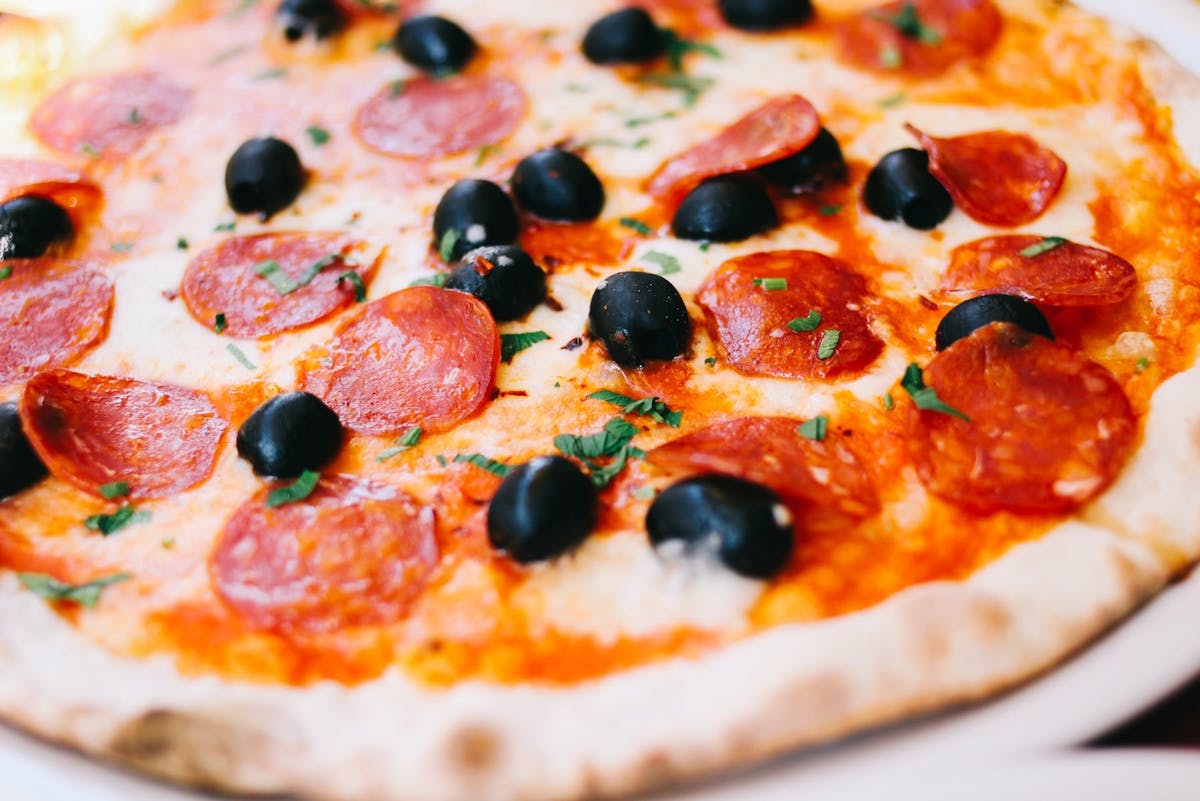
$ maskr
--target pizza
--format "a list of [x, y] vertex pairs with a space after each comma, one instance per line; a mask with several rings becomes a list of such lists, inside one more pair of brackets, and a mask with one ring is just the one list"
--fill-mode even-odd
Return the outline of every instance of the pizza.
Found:
[[191, 786], [331, 799], [571, 798], [618, 795], [712, 774], [882, 724], [990, 696], [1049, 669], [1131, 612], [1200, 557], [1200, 148], [1200, 83], [1155, 46], [1089, 12], [1051, 0], [608, 2], [154, 0], [143, 3], [13, 3], [0, 18], [0, 109], [0, 715], [36, 734]]

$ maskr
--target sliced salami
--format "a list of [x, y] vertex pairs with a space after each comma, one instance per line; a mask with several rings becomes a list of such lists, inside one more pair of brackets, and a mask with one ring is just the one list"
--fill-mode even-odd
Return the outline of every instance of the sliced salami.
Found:
[[190, 103], [191, 91], [155, 73], [140, 72], [82, 78], [69, 82], [49, 96], [34, 112], [30, 120], [31, 130], [44, 144], [60, 152], [88, 156], [124, 156], [134, 151], [158, 128], [175, 123], [183, 117]]
[[1072, 348], [1027, 332], [1012, 323], [994, 323], [980, 329], [936, 355], [924, 373], [924, 380], [944, 403], [970, 417], [969, 422], [941, 412], [910, 408], [907, 420], [907, 442], [921, 480], [931, 492], [955, 504], [982, 514], [1004, 511], [1027, 514], [1062, 513], [1073, 510], [1105, 489], [1120, 471], [1131, 449], [1137, 428], [1135, 416], [1119, 383], [1107, 370]]
[[1005, 25], [1001, 13], [991, 0], [906, 0], [902, 2], [893, 2], [861, 12], [842, 22], [838, 29], [840, 57], [857, 68], [918, 77], [936, 76], [957, 64], [986, 54], [999, 39]]
[[420, 158], [445, 156], [497, 143], [512, 133], [524, 118], [527, 106], [526, 94], [518, 85], [507, 79], [482, 76], [459, 76], [447, 79], [418, 78], [385, 86], [362, 105], [355, 118], [355, 130], [362, 142], [371, 149], [389, 156]]
[[343, 631], [348, 627], [391, 623], [401, 618], [426, 585], [439, 557], [432, 510], [420, 506], [414, 499], [392, 487], [350, 476], [336, 475], [321, 478], [315, 490], [304, 500], [273, 508], [266, 506], [266, 489], [243, 504], [227, 522], [210, 557], [210, 578], [220, 597], [254, 628], [309, 634]]
[[350, 271], [356, 272], [365, 288], [374, 273], [375, 260], [363, 260], [362, 245], [342, 234], [315, 232], [288, 232], [230, 238], [193, 258], [184, 275], [180, 291], [190, 313], [200, 323], [211, 328], [217, 314], [223, 314], [226, 322], [225, 334], [234, 337], [261, 337], [309, 325], [354, 302], [355, 285], [340, 278]]
[[302, 387], [320, 397], [337, 412], [343, 425], [357, 432], [378, 435], [394, 433], [415, 424], [429, 431], [445, 430], [478, 412], [491, 396], [500, 355], [500, 337], [487, 305], [467, 293], [427, 286], [418, 286], [396, 292], [368, 304], [361, 314], [341, 326], [331, 344], [314, 352], [301, 366]]
[[4, 263], [12, 272], [10, 277], [0, 282], [0, 386], [26, 380], [38, 371], [72, 364], [102, 341], [107, 333], [114, 300], [113, 283], [99, 271], [74, 267], [44, 259], [32, 260], [9, 260]]
[[1067, 165], [1058, 155], [1027, 135], [1000, 131], [987, 131], [950, 138], [934, 138], [907, 124], [907, 129], [916, 137], [930, 158], [930, 171], [946, 188], [960, 209], [977, 222], [1001, 226], [1017, 226], [1033, 221], [1045, 212], [1059, 193], [1067, 174]]
[[101, 189], [81, 172], [52, 162], [37, 160], [0, 158], [0, 202], [21, 196], [34, 195], [50, 198], [64, 208], [78, 224], [79, 219], [97, 208], [102, 200]]
[[704, 282], [696, 297], [705, 311], [709, 332], [721, 350], [724, 362], [746, 374], [793, 378], [830, 378], [862, 372], [883, 351], [883, 342], [870, 328], [865, 308], [868, 295], [865, 280], [844, 263], [812, 251], [777, 251], [752, 254], [727, 261]]
[[52, 474], [96, 495], [100, 486], [119, 481], [128, 484], [131, 497], [167, 497], [194, 486], [210, 475], [225, 425], [205, 393], [174, 385], [127, 378], [85, 374], [61, 369], [36, 374], [27, 384], [20, 402], [21, 422], [35, 450]]
[[1064, 307], [1088, 307], [1119, 303], [1131, 295], [1137, 283], [1137, 272], [1130, 263], [1110, 252], [1057, 238], [1047, 238], [1030, 235], [1012, 235], [987, 238], [963, 244], [952, 251], [950, 264], [938, 294], [948, 298], [990, 293], [1002, 293], [1022, 296], [1045, 305]]
[[658, 198], [679, 197], [709, 177], [753, 169], [789, 156], [805, 148], [819, 134], [820, 124], [817, 112], [808, 101], [799, 95], [789, 94], [774, 98], [739, 119], [715, 137], [700, 143], [669, 159], [660, 166], [647, 182], [647, 191]]

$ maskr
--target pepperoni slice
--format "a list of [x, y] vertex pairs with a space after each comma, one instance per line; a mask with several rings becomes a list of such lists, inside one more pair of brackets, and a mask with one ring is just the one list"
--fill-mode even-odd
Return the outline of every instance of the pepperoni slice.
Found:
[[1041, 216], [1059, 194], [1067, 172], [1067, 165], [1059, 156], [1027, 135], [1000, 131], [989, 131], [942, 139], [931, 137], [910, 125], [906, 125], [930, 157], [930, 171], [946, 188], [958, 206], [970, 217], [980, 223], [1003, 226], [1016, 226], [1030, 222]]
[[[984, 55], [996, 44], [1003, 30], [1004, 22], [1001, 13], [991, 0], [905, 0], [866, 10], [842, 22], [838, 29], [840, 57], [855, 67], [895, 74], [930, 77], [945, 72], [957, 63]], [[915, 20], [905, 8], [910, 6], [915, 12]]]
[[101, 272], [89, 269], [76, 269], [44, 259], [6, 261], [4, 266], [12, 268], [12, 276], [0, 282], [0, 386], [23, 381], [40, 370], [72, 364], [102, 341], [107, 332], [114, 302], [114, 286]]
[[[724, 360], [736, 369], [746, 374], [794, 378], [827, 378], [860, 372], [872, 363], [883, 350], [883, 342], [871, 330], [863, 310], [868, 295], [865, 280], [843, 263], [812, 251], [774, 251], [748, 255], [727, 261], [703, 283], [696, 297], [706, 313], [709, 332], [720, 347]], [[787, 324], [799, 318], [809, 318], [811, 311], [820, 314], [820, 325], [812, 331], [793, 331]], [[822, 360], [819, 347], [824, 340], [828, 347], [836, 331], [837, 343], [831, 355]], [[770, 288], [781, 280], [787, 288]]]
[[647, 192], [659, 198], [682, 195], [709, 177], [756, 168], [791, 155], [805, 148], [819, 134], [820, 124], [817, 112], [808, 101], [799, 95], [789, 94], [774, 98], [741, 118], [713, 138], [698, 144], [663, 163], [647, 182]]
[[301, 382], [306, 390], [319, 396], [338, 413], [342, 424], [359, 433], [380, 435], [394, 433], [415, 423], [430, 431], [446, 430], [474, 414], [490, 399], [500, 356], [500, 337], [487, 305], [467, 293], [419, 285], [397, 292], [369, 303], [361, 314], [341, 326], [329, 347], [319, 349], [301, 365]]
[[837, 509], [853, 517], [865, 517], [879, 511], [879, 500], [871, 478], [842, 436], [831, 429], [824, 440], [819, 442], [802, 437], [797, 430], [804, 420], [782, 417], [744, 417], [711, 426], [676, 439], [648, 452], [645, 459], [658, 466], [695, 472], [714, 472], [736, 476], [762, 484], [791, 499]]
[[175, 385], [126, 378], [84, 374], [66, 370], [54, 370], [35, 375], [26, 386], [20, 404], [21, 421], [33, 447], [52, 474], [96, 495], [100, 485], [120, 481], [128, 483], [131, 497], [166, 497], [196, 485], [210, 475], [226, 425], [204, 393]]
[[78, 79], [68, 83], [49, 96], [34, 112], [29, 122], [34, 134], [49, 147], [64, 153], [91, 155], [126, 155], [134, 151], [158, 128], [175, 123], [184, 116], [190, 101], [191, 91], [153, 73], [127, 73]]
[[273, 508], [267, 506], [265, 490], [242, 505], [228, 521], [209, 561], [211, 581], [222, 599], [252, 627], [294, 633], [316, 634], [341, 631], [348, 627], [389, 623], [400, 619], [425, 587], [439, 558], [432, 509], [421, 507], [412, 497], [389, 486], [349, 476], [337, 475], [321, 478], [315, 490], [304, 500]]
[[518, 85], [506, 79], [483, 76], [460, 76], [447, 79], [415, 78], [399, 86], [387, 85], [369, 99], [359, 110], [355, 119], [355, 132], [366, 146], [385, 155], [417, 158], [445, 156], [497, 143], [512, 133], [525, 116], [527, 104], [526, 95]]
[[1137, 282], [1136, 270], [1129, 262], [1108, 251], [1067, 241], [1033, 255], [1022, 255], [1023, 251], [1036, 252], [1054, 241], [1033, 235], [1011, 235], [981, 239], [961, 245], [952, 251], [950, 265], [938, 294], [948, 297], [994, 293], [1019, 295], [1050, 306], [1069, 307], [1087, 307], [1119, 303], [1132, 294]]
[[[183, 298], [191, 315], [206, 327], [211, 327], [218, 312], [226, 316], [226, 335], [249, 338], [265, 336], [298, 328], [320, 320], [354, 301], [354, 286], [348, 281], [339, 281], [339, 277], [350, 271], [357, 272], [365, 285], [371, 279], [375, 263], [359, 264], [353, 255], [363, 247], [345, 235], [317, 232], [293, 232], [231, 237], [194, 258], [185, 272], [181, 288]], [[260, 273], [266, 266], [272, 280]]]
[[923, 375], [927, 386], [935, 388], [940, 399], [970, 417], [970, 423], [942, 413], [911, 408], [907, 420], [907, 442], [921, 480], [931, 492], [968, 509], [985, 514], [1000, 511], [1032, 514], [1069, 512], [1100, 493], [1116, 477], [1130, 452], [1137, 429], [1135, 416], [1119, 383], [1107, 370], [1074, 349], [1027, 332], [1011, 323], [994, 323], [980, 329], [936, 355]]
[[79, 171], [51, 162], [37, 160], [0, 158], [0, 202], [24, 195], [36, 195], [50, 198], [66, 209], [75, 221], [97, 208], [101, 200], [101, 189]]

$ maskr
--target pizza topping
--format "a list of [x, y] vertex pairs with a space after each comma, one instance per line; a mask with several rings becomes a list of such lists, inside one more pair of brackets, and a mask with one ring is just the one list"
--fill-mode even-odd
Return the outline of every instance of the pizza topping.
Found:
[[52, 199], [36, 195], [24, 195], [0, 203], [0, 259], [21, 258], [36, 258], [42, 256], [52, 244], [70, 241], [74, 235], [74, 227], [66, 210]]
[[525, 316], [546, 297], [546, 276], [523, 249], [514, 244], [476, 249], [467, 254], [460, 265], [449, 274], [444, 287], [469, 293], [484, 302], [498, 321], [514, 320]]
[[264, 220], [290, 205], [299, 195], [306, 181], [306, 173], [294, 148], [286, 142], [272, 137], [249, 139], [238, 147], [228, 161], [225, 172], [225, 187], [230, 206], [239, 213], [259, 212]]
[[132, 523], [145, 521], [149, 519], [149, 512], [139, 512], [132, 504], [124, 504], [118, 508], [116, 512], [109, 514], [100, 514], [92, 515], [85, 519], [84, 524], [86, 528], [99, 532], [103, 536], [108, 536], [121, 530]]
[[385, 86], [361, 106], [355, 118], [355, 131], [366, 146], [386, 155], [415, 158], [439, 157], [496, 144], [511, 134], [526, 114], [527, 99], [521, 88], [507, 79], [482, 76], [459, 76], [440, 80], [425, 78], [410, 80], [397, 87]]
[[651, 360], [671, 360], [683, 353], [690, 345], [692, 330], [691, 321], [682, 297], [672, 283], [658, 274], [631, 271], [617, 273], [603, 280], [597, 285], [590, 302], [588, 323], [591, 336], [603, 342], [610, 358], [619, 365], [626, 367], [639, 367]]
[[517, 354], [540, 342], [546, 341], [550, 339], [549, 335], [543, 330], [534, 330], [525, 332], [507, 333], [501, 335], [501, 360], [506, 363], [511, 363]]
[[338, 280], [348, 266], [360, 277], [370, 278], [374, 267], [351, 264], [347, 259], [357, 244], [340, 234], [316, 232], [287, 232], [232, 237], [195, 256], [186, 269], [181, 286], [182, 297], [194, 319], [209, 327], [219, 314], [224, 322], [223, 332], [232, 337], [261, 337], [309, 325], [352, 303], [354, 299], [354, 287]]
[[521, 564], [551, 559], [572, 550], [585, 540], [596, 522], [599, 492], [593, 483], [575, 464], [560, 456], [540, 456], [511, 470], [500, 485], [488, 507], [487, 522], [489, 542]]
[[544, 219], [565, 222], [581, 222], [593, 220], [599, 215], [605, 203], [605, 191], [598, 177], [584, 160], [573, 153], [557, 148], [546, 148], [525, 157], [517, 165], [512, 176], [512, 188], [515, 199], [522, 208]]
[[31, 130], [47, 146], [64, 153], [93, 156], [110, 155], [124, 156], [134, 151], [158, 128], [175, 123], [182, 118], [190, 102], [191, 91], [152, 73], [130, 73], [78, 79], [69, 82], [51, 95], [34, 111], [29, 123]]
[[[696, 297], [706, 313], [710, 333], [720, 348], [725, 361], [742, 373], [792, 378], [830, 378], [857, 373], [867, 368], [883, 350], [883, 342], [872, 332], [864, 311], [868, 296], [865, 279], [841, 262], [811, 251], [774, 251], [747, 255], [727, 261], [705, 281]], [[814, 310], [820, 314], [820, 327], [806, 332], [790, 325], [791, 321], [807, 319]], [[784, 288], [766, 292], [753, 281], [785, 281]]]
[[998, 131], [988, 131], [950, 138], [934, 138], [907, 124], [907, 129], [918, 139], [929, 157], [929, 171], [944, 185], [960, 208], [977, 222], [993, 225], [1015, 226], [1031, 222], [1042, 215], [1060, 192], [1067, 173], [1067, 165], [1059, 156], [1027, 135]]
[[918, 364], [912, 362], [907, 368], [901, 381], [901, 385], [911, 398], [915, 407], [920, 410], [931, 411], [955, 417], [967, 423], [971, 422], [970, 417], [961, 411], [945, 403], [938, 395], [936, 389], [925, 384], [922, 370]]
[[267, 494], [266, 503], [267, 507], [274, 508], [304, 500], [310, 496], [317, 486], [321, 477], [319, 472], [312, 470], [303, 470], [293, 483], [271, 489]]
[[871, 171], [864, 186], [862, 197], [865, 206], [873, 214], [885, 220], [901, 220], [910, 227], [920, 230], [931, 230], [944, 221], [953, 209], [954, 201], [947, 189], [931, 174], [929, 156], [923, 151], [911, 148], [905, 148], [886, 154]]
[[475, 248], [492, 245], [508, 245], [516, 240], [519, 228], [517, 216], [512, 200], [503, 189], [493, 182], [479, 179], [463, 179], [452, 185], [440, 199], [433, 216], [433, 243], [444, 262], [456, 261]]
[[775, 206], [762, 183], [750, 175], [736, 174], [708, 179], [690, 191], [678, 207], [672, 219], [672, 232], [678, 238], [716, 242], [731, 242], [743, 240], [776, 227], [779, 221]]
[[1074, 349], [1030, 333], [1012, 323], [995, 323], [980, 329], [938, 354], [925, 371], [925, 380], [949, 406], [961, 411], [971, 422], [914, 408], [908, 413], [906, 438], [920, 478], [930, 491], [948, 501], [981, 514], [1007, 511], [1031, 515], [1069, 512], [1101, 492], [1120, 471], [1137, 435], [1136, 418], [1119, 383], [1109, 372]]
[[285, 505], [267, 506], [265, 491], [241, 506], [226, 524], [210, 558], [210, 575], [218, 595], [250, 626], [290, 634], [316, 634], [343, 631], [352, 627], [396, 622], [401, 619], [428, 583], [439, 557], [432, 512], [404, 493], [381, 484], [348, 476], [325, 476], [307, 497]]
[[989, 294], [972, 298], [957, 305], [946, 314], [939, 323], [935, 335], [936, 350], [942, 351], [959, 340], [965, 338], [978, 329], [994, 322], [1012, 323], [1033, 334], [1054, 339], [1053, 333], [1047, 320], [1037, 306], [1021, 297], [1003, 294]]
[[324, 39], [343, 29], [347, 22], [347, 16], [345, 12], [335, 0], [282, 0], [275, 13], [282, 24], [285, 38], [290, 42], [296, 42], [308, 35], [318, 39]]
[[337, 415], [317, 397], [307, 392], [294, 391], [277, 395], [260, 405], [239, 428], [236, 441], [238, 454], [250, 463], [256, 474], [280, 478], [295, 477], [308, 470], [317, 470], [336, 456], [342, 446], [343, 432]]
[[72, 584], [58, 580], [46, 574], [29, 572], [21, 572], [16, 575], [22, 585], [42, 598], [53, 601], [65, 601], [90, 609], [96, 606], [104, 589], [109, 586], [132, 579], [132, 575], [122, 572], [103, 576], [81, 584]]
[[27, 383], [20, 404], [21, 420], [31, 443], [52, 474], [92, 494], [99, 494], [98, 487], [117, 480], [128, 483], [130, 498], [165, 497], [187, 489], [204, 480], [212, 471], [218, 444], [227, 426], [204, 393], [174, 385], [123, 378], [83, 374], [59, 369], [39, 373]]
[[774, 98], [736, 121], [717, 136], [698, 144], [665, 162], [648, 181], [647, 190], [657, 198], [676, 198], [685, 194], [706, 179], [725, 174], [750, 170], [781, 160], [804, 149], [817, 137], [820, 129], [819, 117], [811, 104], [799, 95], [789, 94]]
[[88, 269], [57, 269], [49, 261], [10, 262], [5, 269], [18, 268], [0, 284], [0, 386], [25, 380], [39, 370], [71, 364], [102, 341], [106, 334], [113, 307], [114, 291], [112, 282], [99, 271]]
[[439, 16], [427, 15], [409, 18], [401, 23], [392, 39], [392, 47], [407, 63], [436, 76], [445, 76], [462, 70], [475, 54], [478, 47], [470, 34], [455, 22]]
[[701, 550], [716, 555], [728, 568], [741, 575], [752, 578], [767, 579], [779, 573], [789, 562], [794, 546], [793, 518], [790, 512], [776, 493], [764, 486], [739, 478], [722, 475], [709, 475], [684, 480], [663, 491], [650, 506], [645, 523], [650, 540], [657, 549], [678, 541], [689, 551]]
[[649, 417], [657, 422], [679, 429], [683, 415], [683, 410], [671, 410], [667, 404], [656, 396], [642, 398], [637, 400], [610, 390], [600, 390], [587, 395], [587, 399], [596, 399], [620, 407], [622, 414], [635, 414]]
[[893, 2], [860, 13], [841, 23], [838, 34], [841, 58], [860, 68], [918, 76], [936, 76], [962, 61], [982, 56], [995, 45], [1003, 29], [1003, 18], [992, 0], [910, 0], [902, 2]]
[[599, 65], [641, 63], [652, 61], [662, 55], [664, 50], [664, 36], [648, 13], [642, 8], [633, 6], [610, 13], [596, 21], [588, 28], [581, 45], [584, 56], [591, 62]]
[[0, 158], [0, 201], [7, 201], [24, 196], [34, 196], [51, 200], [64, 209], [76, 226], [80, 225], [85, 214], [98, 207], [103, 197], [100, 188], [80, 171], [53, 162], [30, 159]]
[[770, 182], [794, 194], [815, 192], [830, 184], [844, 182], [847, 177], [847, 169], [841, 148], [837, 140], [827, 129], [822, 127], [815, 138], [805, 147], [792, 155], [759, 167], [759, 173]]
[[994, 237], [970, 242], [955, 248], [940, 290], [941, 295], [951, 297], [982, 292], [1000, 292], [1021, 296], [1050, 306], [1081, 307], [1116, 304], [1130, 297], [1137, 283], [1137, 272], [1129, 262], [1108, 251], [1075, 243], [1062, 238], [1014, 235]]
[[812, 19], [814, 12], [811, 0], [720, 0], [718, 6], [722, 16], [728, 24], [736, 28], [754, 32], [776, 31], [782, 28], [802, 25]]
[[499, 334], [487, 305], [467, 293], [418, 285], [368, 303], [360, 314], [342, 325], [327, 348], [319, 348], [302, 366], [301, 386], [319, 397], [335, 411], [344, 426], [358, 433], [388, 435], [418, 424], [430, 432], [448, 429], [479, 411], [491, 396], [500, 354]]
[[15, 403], [0, 404], [0, 499], [14, 495], [36, 484], [47, 474], [46, 468], [33, 449], [23, 431]]

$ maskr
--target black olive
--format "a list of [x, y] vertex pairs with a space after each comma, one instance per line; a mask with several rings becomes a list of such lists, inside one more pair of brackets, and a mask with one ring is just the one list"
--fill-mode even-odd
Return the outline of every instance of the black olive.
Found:
[[27, 195], [14, 198], [0, 204], [0, 259], [15, 258], [35, 258], [44, 254], [52, 243], [70, 240], [75, 232], [67, 212], [52, 199], [34, 195]]
[[814, 11], [811, 0], [720, 0], [718, 5], [723, 18], [733, 27], [751, 31], [769, 31], [791, 26], [801, 25], [812, 19]]
[[439, 16], [427, 15], [413, 17], [401, 23], [392, 40], [393, 49], [407, 62], [418, 68], [437, 75], [445, 75], [459, 71], [471, 60], [477, 49], [476, 42], [463, 28], [451, 20]]
[[598, 501], [598, 492], [594, 484], [571, 462], [560, 456], [539, 456], [515, 468], [505, 477], [491, 501], [487, 513], [487, 524], [490, 543], [518, 562], [527, 563], [553, 558], [575, 548], [588, 536], [596, 521]]
[[575, 154], [556, 148], [548, 148], [533, 153], [519, 162], [512, 176], [512, 186], [515, 199], [521, 207], [544, 219], [558, 221], [590, 221], [599, 215], [605, 203], [605, 193], [601, 182], [586, 162]]
[[720, 475], [706, 475], [678, 482], [661, 493], [650, 506], [645, 523], [651, 542], [657, 547], [674, 540], [682, 540], [687, 547], [713, 549], [725, 565], [739, 574], [754, 578], [771, 578], [787, 565], [794, 546], [792, 515], [773, 490], [743, 479]]
[[265, 218], [290, 205], [300, 193], [306, 178], [304, 169], [294, 148], [286, 142], [272, 137], [250, 139], [238, 147], [228, 161], [225, 173], [225, 187], [231, 207], [238, 213], [260, 212]]
[[770, 182], [794, 193], [816, 192], [828, 184], [846, 181], [847, 170], [842, 151], [836, 138], [826, 128], [821, 128], [815, 139], [802, 150], [783, 159], [767, 164], [759, 169], [760, 174]]
[[587, 59], [596, 64], [640, 63], [654, 60], [664, 52], [663, 35], [648, 13], [642, 8], [634, 6], [613, 12], [597, 20], [588, 28], [582, 43], [582, 51]]
[[251, 463], [255, 474], [283, 478], [299, 476], [304, 470], [317, 470], [335, 456], [342, 446], [343, 431], [336, 413], [315, 395], [299, 390], [275, 396], [258, 407], [239, 428], [236, 442], [239, 455]]
[[774, 204], [761, 182], [747, 175], [727, 175], [706, 180], [690, 192], [679, 205], [672, 220], [672, 231], [678, 238], [719, 242], [739, 241], [775, 227], [778, 223], [778, 217]]
[[904, 148], [885, 155], [869, 174], [863, 192], [863, 201], [870, 212], [886, 220], [902, 219], [905, 224], [918, 230], [931, 230], [947, 218], [954, 206], [951, 196], [929, 171], [929, 157], [924, 151], [912, 148]]
[[21, 427], [16, 404], [12, 403], [0, 404], [0, 498], [11, 496], [33, 485], [42, 479], [47, 473], [46, 468], [32, 448]]
[[347, 19], [346, 14], [335, 0], [283, 0], [278, 7], [276, 13], [283, 25], [284, 36], [289, 41], [294, 42], [311, 33], [316, 39], [323, 39], [337, 32], [345, 26]]
[[936, 350], [942, 351], [957, 341], [968, 336], [976, 330], [993, 322], [1006, 322], [1013, 323], [1030, 332], [1054, 340], [1050, 325], [1040, 310], [1031, 302], [1021, 297], [1003, 294], [988, 294], [969, 299], [952, 308], [940, 321], [935, 334]]
[[482, 300], [489, 308], [497, 321], [513, 320], [524, 316], [542, 301], [546, 294], [546, 275], [523, 249], [513, 244], [476, 249], [464, 256], [462, 263], [449, 274], [444, 287], [466, 292]]
[[454, 243], [448, 254], [450, 261], [458, 260], [467, 252], [483, 246], [511, 244], [517, 238], [518, 221], [513, 202], [501, 187], [489, 181], [476, 179], [463, 179], [449, 188], [439, 202], [433, 216], [433, 247], [440, 252], [447, 233], [454, 230]]
[[639, 367], [649, 360], [670, 360], [681, 354], [690, 344], [692, 330], [691, 321], [683, 300], [678, 291], [668, 280], [657, 274], [641, 272], [620, 272], [601, 281], [592, 295], [589, 311], [589, 328], [591, 336], [604, 342], [610, 358], [621, 366]]

